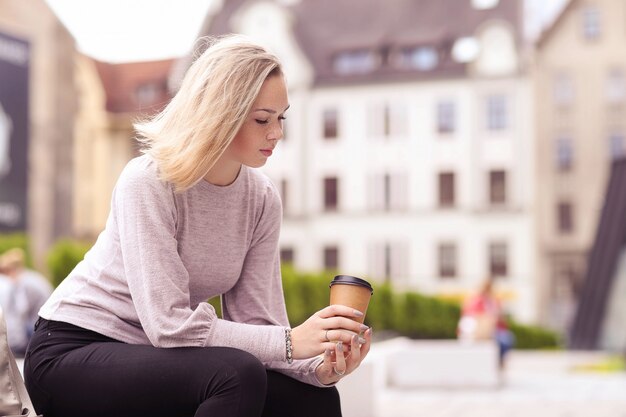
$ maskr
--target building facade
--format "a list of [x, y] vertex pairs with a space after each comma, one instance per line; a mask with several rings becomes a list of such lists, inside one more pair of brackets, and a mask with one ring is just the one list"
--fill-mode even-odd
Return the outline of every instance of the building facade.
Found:
[[542, 320], [555, 328], [567, 329], [570, 325], [583, 284], [589, 251], [594, 239], [604, 199], [609, 168], [613, 159], [626, 155], [626, 52], [623, 46], [626, 41], [626, 2], [614, 0], [571, 0], [550, 28], [542, 35], [537, 44], [535, 58], [535, 81], [537, 136], [537, 206], [538, 268], [543, 297], [540, 303]]
[[76, 173], [74, 185], [73, 212], [73, 236], [92, 241], [103, 230], [110, 210], [111, 195], [115, 184], [122, 170], [130, 159], [139, 155], [138, 143], [135, 139], [133, 122], [153, 113], [163, 107], [170, 98], [167, 82], [173, 60], [167, 60], [114, 64], [100, 62], [82, 55], [77, 55], [76, 84], [80, 92], [80, 103], [75, 125], [74, 168]]
[[460, 297], [473, 290], [488, 276], [498, 277], [501, 294], [514, 317], [528, 322], [536, 319], [534, 192], [534, 161], [532, 85], [526, 72], [521, 34], [521, 4], [516, 1], [421, 1], [396, 1], [393, 8], [372, 0], [360, 2], [358, 9], [350, 1], [228, 1], [208, 16], [203, 35], [243, 32], [267, 44], [282, 57], [290, 90], [291, 107], [285, 126], [285, 138], [264, 169], [281, 191], [285, 213], [280, 246], [283, 259], [304, 270], [334, 270], [432, 294]]
[[[24, 58], [23, 70], [28, 72], [27, 112], [26, 119], [28, 133], [19, 139], [28, 141], [27, 168], [23, 164], [15, 169], [26, 168], [28, 179], [26, 183], [27, 190], [19, 190], [26, 193], [26, 227], [35, 259], [39, 267], [43, 266], [44, 257], [51, 244], [58, 238], [72, 235], [73, 135], [73, 123], [77, 107], [76, 92], [74, 84], [74, 66], [75, 44], [72, 37], [43, 0], [22, 1], [18, 0], [0, 1], [0, 32], [21, 43], [29, 46]], [[0, 53], [6, 56], [19, 52], [9, 43], [0, 41]], [[6, 232], [13, 229], [1, 229]]]

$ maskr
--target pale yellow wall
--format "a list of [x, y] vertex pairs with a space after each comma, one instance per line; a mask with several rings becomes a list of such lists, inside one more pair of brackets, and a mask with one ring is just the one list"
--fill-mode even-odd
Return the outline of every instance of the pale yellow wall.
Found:
[[106, 112], [105, 105], [105, 94], [94, 63], [91, 59], [81, 56], [77, 58], [78, 68], [76, 81], [80, 91], [80, 108], [75, 126], [75, 140], [74, 155], [76, 175], [74, 183], [75, 194], [73, 199], [74, 213], [73, 227], [75, 235], [89, 239], [94, 239], [104, 227], [109, 211], [111, 194], [115, 183], [124, 166], [133, 155], [131, 115], [113, 115]]
[[[606, 96], [606, 79], [611, 68], [619, 67], [626, 71], [626, 2], [621, 0], [576, 0], [554, 28], [545, 42], [537, 46], [535, 83], [537, 118], [537, 166], [538, 228], [541, 280], [544, 286], [544, 316], [549, 315], [555, 300], [551, 299], [549, 290], [553, 273], [551, 264], [555, 254], [569, 254], [583, 261], [593, 241], [604, 194], [608, 171], [610, 165], [608, 139], [611, 128], [619, 128], [626, 135], [626, 102], [618, 107], [609, 106]], [[559, 173], [555, 167], [555, 140], [561, 134], [570, 136], [574, 142], [573, 170], [568, 173]], [[562, 71], [568, 72], [573, 80], [574, 98], [570, 108], [557, 108], [554, 103], [553, 94], [555, 75]], [[582, 19], [581, 10], [588, 5], [593, 5], [599, 8], [601, 15], [601, 37], [595, 41], [587, 41], [582, 35]], [[557, 233], [556, 206], [559, 198], [567, 198], [574, 203], [574, 233], [564, 236]], [[545, 317], [548, 322], [553, 318]]]

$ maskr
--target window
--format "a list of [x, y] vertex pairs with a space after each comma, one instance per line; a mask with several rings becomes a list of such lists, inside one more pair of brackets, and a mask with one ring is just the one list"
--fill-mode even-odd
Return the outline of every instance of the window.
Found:
[[403, 66], [416, 69], [420, 71], [430, 71], [436, 68], [439, 62], [439, 55], [436, 49], [430, 46], [421, 46], [416, 48], [404, 50], [401, 55], [401, 62]]
[[338, 113], [337, 109], [326, 109], [323, 113], [323, 137], [326, 139], [333, 139], [337, 138], [338, 134]]
[[489, 202], [493, 205], [498, 205], [506, 203], [506, 172], [501, 170], [494, 171], [489, 171]]
[[439, 185], [439, 206], [443, 208], [450, 207], [454, 207], [455, 203], [455, 177], [454, 173], [450, 172], [439, 173], [438, 179]]
[[335, 177], [328, 177], [324, 179], [324, 207], [325, 211], [333, 211], [337, 210], [338, 206], [338, 179]]
[[385, 105], [383, 109], [383, 136], [388, 138], [391, 134], [391, 110], [389, 106], [390, 105]]
[[338, 266], [339, 250], [336, 246], [329, 246], [324, 248], [324, 269], [329, 271], [338, 270]]
[[334, 59], [333, 63], [334, 71], [338, 74], [342, 75], [363, 74], [372, 72], [380, 65], [380, 58], [375, 52], [368, 50], [359, 50], [355, 51], [349, 51], [338, 54]]
[[557, 139], [555, 143], [555, 153], [556, 167], [558, 171], [564, 172], [572, 170], [573, 160], [573, 147], [572, 140], [568, 138], [563, 137]]
[[609, 155], [612, 160], [618, 159], [622, 157], [626, 156], [626, 149], [624, 135], [620, 133], [612, 133], [609, 138]]
[[389, 211], [391, 207], [391, 177], [388, 173], [383, 176], [384, 188], [384, 210]]
[[280, 182], [280, 193], [282, 204], [284, 211], [287, 211], [288, 203], [288, 180], [284, 179], [283, 178]]
[[282, 263], [287, 264], [293, 264], [294, 260], [294, 249], [291, 247], [284, 247], [280, 249], [280, 258]]
[[450, 101], [440, 101], [437, 106], [437, 129], [439, 133], [445, 133], [443, 134], [452, 133], [455, 131], [455, 107], [454, 102]]
[[493, 131], [505, 130], [508, 126], [507, 103], [506, 97], [501, 95], [495, 95], [487, 97], [487, 129]]
[[557, 222], [558, 232], [562, 234], [567, 234], [572, 232], [574, 227], [573, 222], [573, 205], [569, 202], [559, 202], [557, 206]]
[[585, 39], [590, 40], [597, 40], [601, 33], [601, 20], [600, 11], [595, 7], [587, 6], [583, 11], [582, 17], [583, 19], [583, 34]]
[[624, 71], [620, 69], [614, 69], [609, 72], [607, 79], [606, 88], [606, 92], [607, 100], [609, 104], [616, 105], [623, 104], [626, 98], [626, 82], [625, 78]]
[[572, 297], [576, 301], [581, 293], [583, 282], [583, 274], [580, 260], [575, 258], [561, 257], [560, 258], [554, 259], [552, 264], [553, 272], [553, 283], [552, 293], [554, 297], [560, 300], [564, 298], [568, 299]]
[[395, 104], [381, 103], [373, 103], [368, 107], [367, 116], [367, 122], [368, 136], [375, 139], [395, 137], [405, 138], [408, 134], [408, 108], [405, 102], [393, 103]]
[[370, 243], [368, 246], [368, 253], [367, 260], [368, 266], [367, 275], [388, 282], [392, 281], [401, 282], [408, 277], [409, 246], [406, 242], [398, 241], [393, 242], [382, 242]]
[[573, 82], [569, 74], [563, 72], [556, 75], [554, 80], [554, 84], [553, 93], [554, 104], [561, 107], [571, 105], [574, 99], [574, 87]]
[[140, 107], [146, 107], [151, 106], [157, 104], [166, 90], [166, 88], [163, 84], [163, 82], [150, 82], [142, 84], [136, 87], [135, 93], [135, 97], [137, 102]]
[[386, 173], [384, 174], [370, 175], [367, 180], [367, 209], [377, 211], [405, 210], [408, 205], [408, 174], [404, 173], [396, 173], [392, 174]]
[[442, 278], [452, 278], [456, 277], [457, 273], [457, 249], [455, 243], [441, 243], [438, 248], [438, 254], [439, 276]]
[[502, 277], [507, 276], [508, 270], [508, 250], [506, 242], [493, 242], [489, 244], [489, 271], [491, 276], [496, 277]]

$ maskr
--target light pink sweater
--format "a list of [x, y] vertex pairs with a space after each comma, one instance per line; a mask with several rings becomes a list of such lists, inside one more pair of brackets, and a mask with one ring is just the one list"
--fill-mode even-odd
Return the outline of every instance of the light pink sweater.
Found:
[[[313, 373], [321, 359], [297, 360], [290, 365], [286, 361], [284, 329], [288, 324], [282, 288], [278, 247], [282, 210], [280, 198], [274, 185], [256, 170], [243, 166], [236, 180], [231, 185], [222, 187], [202, 181], [184, 193], [174, 193], [172, 185], [158, 180], [156, 163], [146, 155], [131, 160], [121, 174], [113, 193], [110, 213], [104, 230], [91, 250], [56, 290], [39, 312], [46, 319], [67, 322], [130, 344], [149, 344], [157, 347], [224, 346], [242, 349], [254, 355], [268, 367], [313, 385], [322, 386]], [[222, 294], [223, 319], [219, 319], [207, 299]]]

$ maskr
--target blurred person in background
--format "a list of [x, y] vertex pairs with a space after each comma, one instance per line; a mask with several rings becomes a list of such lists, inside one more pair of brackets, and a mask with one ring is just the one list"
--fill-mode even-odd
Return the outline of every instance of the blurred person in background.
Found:
[[[136, 126], [145, 154], [130, 161], [117, 181], [106, 226], [95, 244], [44, 305], [25, 359], [25, 380], [37, 411], [47, 417], [100, 416], [137, 416], [166, 417], [341, 416], [338, 390], [332, 385], [357, 368], [369, 350], [372, 330], [352, 319], [364, 314], [339, 304], [326, 307], [295, 328], [289, 326], [282, 289], [278, 241], [283, 210], [277, 189], [257, 168], [264, 165], [283, 136], [283, 120], [289, 105], [281, 64], [273, 54], [239, 35], [215, 39], [190, 67], [177, 94], [160, 114]], [[207, 300], [221, 294], [223, 318], [219, 318]]]
[[490, 276], [482, 283], [479, 292], [468, 297], [463, 304], [458, 329], [458, 336], [461, 341], [493, 340], [497, 343], [499, 352], [499, 367], [504, 370], [506, 353], [514, 346], [515, 338], [513, 334], [509, 329], [500, 303], [494, 293], [494, 279]]
[[27, 269], [25, 265], [25, 252], [20, 248], [14, 248], [7, 251], [0, 256], [0, 305], [3, 311], [7, 325], [7, 334], [9, 345], [14, 354], [19, 357], [24, 355], [30, 338], [33, 333], [35, 323], [38, 318], [38, 311], [52, 293], [52, 286], [44, 276], [33, 270]]

